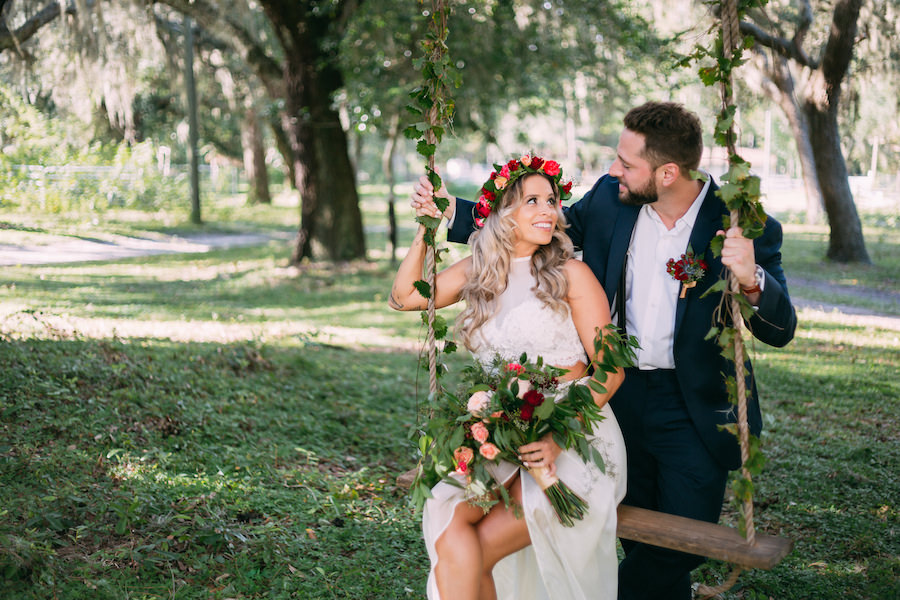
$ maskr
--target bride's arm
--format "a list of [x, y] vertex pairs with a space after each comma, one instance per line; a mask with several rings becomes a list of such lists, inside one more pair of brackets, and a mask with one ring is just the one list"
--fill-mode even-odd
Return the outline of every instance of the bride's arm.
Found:
[[[389, 307], [401, 311], [421, 310], [427, 307], [427, 299], [414, 287], [414, 282], [424, 279], [423, 272], [426, 250], [426, 244], [424, 240], [425, 227], [420, 225], [408, 252], [399, 267], [393, 283], [389, 300]], [[470, 258], [465, 258], [437, 274], [434, 286], [435, 290], [435, 308], [442, 308], [458, 301], [460, 291], [465, 281], [467, 269]]]
[[[573, 321], [586, 352], [591, 359], [599, 358], [594, 354], [594, 340], [598, 328], [603, 329], [611, 322], [608, 299], [603, 288], [591, 270], [584, 262], [572, 259], [565, 266], [569, 287], [567, 299], [571, 308]], [[602, 394], [592, 391], [596, 404], [601, 407], [609, 400], [624, 380], [624, 371], [620, 368], [617, 372], [608, 374], [607, 381], [602, 384], [608, 392]]]

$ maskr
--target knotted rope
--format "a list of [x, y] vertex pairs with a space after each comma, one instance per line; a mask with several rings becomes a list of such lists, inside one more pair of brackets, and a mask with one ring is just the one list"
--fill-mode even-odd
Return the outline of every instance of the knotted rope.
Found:
[[[746, 465], [749, 459], [749, 430], [742, 330], [743, 319], [738, 295], [742, 293], [737, 279], [730, 270], [728, 274], [730, 297], [728, 303], [735, 330], [733, 343], [738, 406], [738, 429], [743, 477], [750, 483], [751, 475]], [[731, 59], [735, 50], [741, 42], [737, 5], [739, 0], [721, 0], [721, 22], [723, 45], [723, 50], [727, 59]], [[727, 579], [720, 586], [711, 587], [702, 584], [698, 586], [698, 592], [703, 599], [718, 596], [734, 586], [743, 568], [737, 564]], [[746, 538], [749, 545], [755, 544], [755, 532], [752, 497], [743, 500], [743, 513], [746, 530]], [[721, 87], [723, 110], [734, 105], [733, 90], [730, 81], [723, 81]], [[730, 163], [736, 152], [733, 124], [729, 129], [726, 141]], [[730, 213], [730, 222], [732, 226], [739, 223], [740, 216], [739, 211], [733, 209]]]

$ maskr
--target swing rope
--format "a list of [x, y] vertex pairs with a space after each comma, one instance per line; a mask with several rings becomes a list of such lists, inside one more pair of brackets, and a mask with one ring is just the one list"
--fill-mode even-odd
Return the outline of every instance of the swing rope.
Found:
[[[733, 344], [738, 406], [738, 434], [740, 446], [742, 475], [747, 482], [751, 482], [751, 474], [746, 466], [749, 459], [749, 430], [742, 330], [743, 320], [738, 296], [742, 293], [737, 279], [730, 270], [728, 274], [730, 295], [728, 304], [735, 329]], [[731, 59], [736, 48], [742, 43], [739, 30], [738, 0], [721, 0], [721, 21], [723, 48], [726, 59]], [[697, 587], [701, 598], [712, 598], [720, 595], [735, 585], [743, 569], [740, 565], [735, 565], [727, 579], [720, 585], [714, 587], [701, 584]], [[755, 544], [754, 508], [752, 498], [748, 495], [742, 504], [747, 543], [751, 546]], [[729, 78], [721, 83], [722, 109], [726, 110], [734, 105], [733, 89]], [[726, 143], [731, 166], [736, 153], [733, 121], [726, 136]], [[738, 210], [730, 210], [730, 222], [733, 226], [739, 223], [740, 215]]]
[[[431, 292], [427, 298], [426, 317], [428, 323], [425, 346], [429, 370], [429, 398], [435, 398], [438, 392], [437, 349], [435, 327], [435, 301], [436, 253], [434, 244], [426, 244], [425, 269], [425, 280]], [[446, 39], [447, 23], [447, 13], [444, 8], [444, 0], [432, 0], [432, 17], [429, 24], [434, 39], [440, 42], [432, 44], [429, 60], [434, 64], [439, 64], [446, 51], [446, 45], [442, 42]], [[429, 126], [425, 135], [425, 142], [430, 145], [437, 145], [437, 138], [434, 129], [440, 125], [440, 115], [439, 106], [442, 101], [443, 87], [432, 81], [433, 88], [431, 91], [433, 103], [428, 112], [427, 119]], [[435, 155], [433, 151], [428, 158], [429, 172], [434, 172], [435, 164]]]

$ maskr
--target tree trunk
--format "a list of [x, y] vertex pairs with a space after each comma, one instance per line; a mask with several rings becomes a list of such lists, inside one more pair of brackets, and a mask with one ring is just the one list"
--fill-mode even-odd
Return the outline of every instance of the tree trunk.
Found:
[[813, 100], [807, 100], [802, 107], [809, 124], [810, 138], [819, 184], [830, 226], [830, 236], [827, 257], [832, 260], [840, 262], [870, 262], [865, 246], [860, 221], [850, 188], [846, 164], [841, 150], [836, 108], [818, 106]]
[[831, 29], [820, 67], [812, 73], [802, 107], [810, 128], [810, 135], [820, 187], [829, 221], [831, 232], [827, 257], [837, 262], [870, 262], [865, 246], [860, 222], [850, 189], [846, 164], [840, 144], [840, 135], [838, 125], [838, 111], [842, 80], [849, 68], [857, 35], [857, 26], [862, 0], [838, 0], [835, 5]]
[[399, 115], [395, 113], [388, 127], [388, 140], [382, 155], [382, 167], [386, 176], [388, 185], [388, 238], [390, 249], [390, 258], [392, 267], [396, 264], [396, 255], [398, 236], [395, 208], [396, 199], [395, 190], [396, 179], [393, 165], [395, 153], [400, 134], [400, 122]]
[[291, 147], [288, 135], [285, 131], [284, 126], [287, 121], [286, 117], [283, 115], [278, 116], [273, 113], [269, 118], [269, 122], [277, 148], [282, 157], [284, 165], [285, 176], [292, 189], [299, 191], [298, 185], [300, 180], [300, 176], [296, 172], [297, 165], [293, 155], [294, 153]]
[[779, 56], [774, 56], [768, 70], [771, 84], [765, 86], [766, 93], [775, 100], [788, 120], [796, 146], [801, 166], [802, 177], [806, 194], [806, 223], [813, 224], [819, 222], [821, 216], [822, 196], [810, 136], [810, 129], [806, 116], [798, 104], [794, 82], [787, 60]]
[[318, 17], [306, 3], [299, 5], [268, 6], [267, 12], [281, 40], [285, 53], [284, 69], [285, 99], [284, 127], [292, 152], [298, 188], [301, 194], [301, 221], [291, 258], [293, 264], [321, 255], [331, 260], [348, 260], [365, 258], [365, 241], [354, 172], [349, 156], [347, 136], [332, 105], [333, 97], [343, 84], [334, 49], [326, 49], [324, 39], [329, 33], [331, 22], [325, 17]]
[[252, 204], [271, 204], [268, 174], [265, 159], [265, 149], [261, 125], [256, 111], [251, 105], [245, 109], [241, 134], [242, 140], [244, 169], [249, 181], [248, 201]]

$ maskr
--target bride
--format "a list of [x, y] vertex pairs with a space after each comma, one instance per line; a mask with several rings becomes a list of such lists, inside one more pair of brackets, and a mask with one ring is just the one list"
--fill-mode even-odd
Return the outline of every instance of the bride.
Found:
[[[615, 599], [617, 591], [616, 508], [625, 493], [625, 445], [608, 401], [625, 377], [620, 369], [605, 382], [607, 394], [592, 393], [605, 418], [594, 430], [591, 442], [604, 456], [605, 472], [584, 461], [572, 450], [562, 450], [549, 435], [518, 450], [527, 467], [547, 467], [588, 503], [588, 514], [571, 528], [561, 525], [545, 495], [530, 474], [509, 463], [501, 464], [501, 478], [514, 501], [510, 507], [499, 501], [487, 512], [467, 502], [462, 489], [443, 482], [434, 487], [423, 513], [423, 532], [431, 564], [427, 587], [428, 599], [460, 600], [465, 599]], [[457, 319], [457, 336], [483, 365], [497, 355], [515, 361], [523, 352], [567, 370], [566, 380], [585, 378], [596, 330], [610, 323], [607, 295], [589, 268], [574, 257], [560, 203], [561, 171], [557, 162], [526, 156], [508, 163], [486, 183], [477, 211], [481, 229], [470, 239], [471, 255], [440, 272], [435, 279], [435, 304], [439, 309], [465, 299], [466, 306]], [[425, 254], [424, 229], [421, 225], [395, 277], [389, 303], [395, 310], [422, 310], [428, 301], [413, 286], [421, 277]]]

